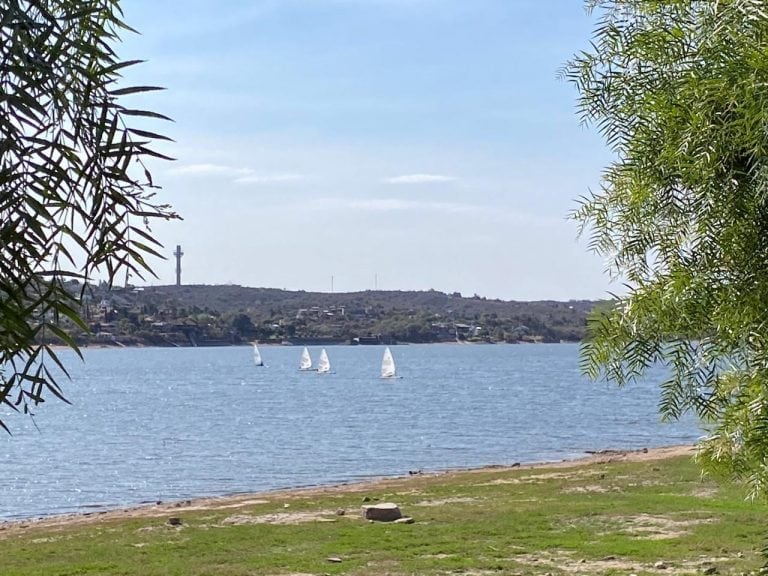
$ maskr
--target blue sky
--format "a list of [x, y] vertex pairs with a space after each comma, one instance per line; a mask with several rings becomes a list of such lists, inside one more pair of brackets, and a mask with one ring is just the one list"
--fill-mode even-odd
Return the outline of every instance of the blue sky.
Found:
[[[184, 247], [183, 282], [329, 291], [348, 291], [370, 289], [429, 289], [521, 300], [602, 298], [610, 287], [601, 261], [576, 239], [577, 227], [565, 218], [578, 197], [597, 187], [601, 169], [611, 158], [595, 131], [578, 126], [574, 88], [557, 78], [557, 71], [573, 53], [588, 46], [593, 22], [578, 0], [340, 0], [164, 1], [134, 0], [123, 4], [126, 21], [142, 33], [124, 37], [120, 57], [149, 60], [131, 71], [127, 82], [163, 85], [166, 92], [134, 97], [134, 103], [173, 116], [175, 123], [156, 127], [177, 141], [167, 149], [178, 161], [153, 165], [154, 179], [163, 186], [162, 197], [180, 212], [185, 221], [153, 226], [169, 255], [177, 243]], [[159, 284], [174, 282], [174, 261], [154, 262]]]

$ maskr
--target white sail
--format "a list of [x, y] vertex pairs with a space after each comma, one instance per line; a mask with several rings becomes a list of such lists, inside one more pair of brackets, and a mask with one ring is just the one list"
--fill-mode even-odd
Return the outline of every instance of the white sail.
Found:
[[329, 359], [325, 349], [322, 349], [320, 355], [318, 362], [318, 365], [317, 369], [318, 373], [326, 373], [330, 372], [331, 367]]
[[300, 370], [306, 371], [311, 369], [312, 363], [310, 355], [308, 350], [305, 346], [301, 356], [300, 363], [300, 367], [299, 365]]
[[384, 352], [381, 368], [381, 378], [392, 378], [396, 377], [396, 368], [394, 360], [389, 347], [387, 347]]
[[256, 366], [263, 366], [263, 361], [259, 350], [257, 345], [255, 343], [253, 346], [254, 362]]

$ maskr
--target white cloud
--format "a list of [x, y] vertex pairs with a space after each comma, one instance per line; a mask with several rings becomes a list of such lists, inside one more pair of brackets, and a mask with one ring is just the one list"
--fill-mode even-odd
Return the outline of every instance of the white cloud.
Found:
[[307, 180], [304, 175], [293, 173], [284, 173], [262, 174], [257, 173], [254, 169], [242, 167], [235, 167], [227, 165], [210, 163], [197, 163], [172, 168], [167, 172], [171, 175], [178, 176], [219, 177], [229, 179], [233, 182], [239, 184], [257, 184], [286, 183]]
[[395, 211], [408, 211], [437, 212], [449, 214], [487, 214], [491, 215], [496, 212], [483, 206], [478, 206], [467, 204], [448, 202], [439, 202], [417, 201], [389, 198], [371, 198], [373, 199], [353, 201], [349, 204], [350, 208], [359, 210], [384, 212]]
[[289, 173], [283, 174], [273, 174], [261, 175], [253, 173], [235, 179], [235, 182], [241, 184], [258, 184], [285, 183], [296, 182], [306, 180], [306, 176], [299, 174], [293, 174]]
[[208, 163], [202, 163], [198, 164], [193, 164], [171, 168], [167, 173], [177, 175], [224, 176], [231, 177], [251, 174], [253, 171], [247, 168], [239, 168], [223, 165]]
[[424, 201], [398, 199], [392, 198], [372, 198], [370, 199], [353, 201], [345, 204], [340, 200], [335, 203], [334, 208], [345, 206], [354, 210], [373, 212], [417, 211], [424, 213], [439, 213], [445, 215], [456, 215], [467, 218], [475, 219], [481, 222], [499, 222], [521, 224], [534, 227], [548, 228], [562, 226], [563, 218], [544, 217], [528, 213], [492, 205], [471, 204], [456, 202]]
[[354, 209], [366, 211], [389, 211], [412, 210], [424, 207], [422, 203], [405, 200], [380, 198], [374, 199], [355, 201], [351, 202], [349, 206]]
[[451, 176], [435, 174], [417, 173], [419, 174], [410, 174], [387, 178], [384, 181], [391, 184], [415, 184], [432, 183], [451, 182], [456, 180], [456, 178]]

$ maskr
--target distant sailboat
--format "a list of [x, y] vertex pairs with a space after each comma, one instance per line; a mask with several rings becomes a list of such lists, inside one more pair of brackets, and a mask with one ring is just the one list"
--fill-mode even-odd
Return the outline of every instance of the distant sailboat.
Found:
[[396, 369], [395, 362], [389, 347], [387, 347], [384, 352], [381, 367], [381, 378], [396, 378]]
[[312, 369], [312, 361], [308, 350], [305, 346], [301, 355], [299, 370], [303, 371], [307, 371]]
[[256, 366], [264, 366], [263, 360], [262, 358], [259, 350], [257, 344], [254, 343], [253, 346], [254, 362]]
[[317, 369], [318, 373], [329, 373], [331, 368], [330, 362], [327, 354], [325, 349], [322, 349], [320, 355], [318, 362], [318, 366]]

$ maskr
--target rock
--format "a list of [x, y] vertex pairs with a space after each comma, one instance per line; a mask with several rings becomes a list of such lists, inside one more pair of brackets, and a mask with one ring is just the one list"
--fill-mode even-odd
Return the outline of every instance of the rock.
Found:
[[364, 496], [362, 500], [362, 502], [370, 502], [371, 500], [371, 498], [367, 496]]
[[616, 556], [613, 555], [609, 555], [602, 558], [601, 561], [612, 561], [616, 560]]
[[367, 505], [363, 506], [362, 509], [363, 518], [367, 520], [386, 522], [392, 522], [402, 517], [402, 513], [397, 505], [393, 503], [379, 503], [381, 504]]
[[342, 561], [342, 559], [338, 557], [329, 557], [326, 559], [328, 562], [335, 563], [341, 563]]
[[346, 511], [342, 508], [340, 508], [336, 510], [336, 515], [340, 516], [344, 516]]
[[662, 561], [658, 561], [654, 564], [654, 568], [660, 570], [666, 570], [668, 567], [668, 565]]
[[167, 521], [169, 525], [174, 526], [179, 526], [183, 523], [182, 522], [181, 518], [175, 517], [169, 517]]
[[404, 516], [395, 520], [394, 519], [394, 523], [408, 524], [412, 524], [416, 522], [415, 521], [412, 517]]
[[703, 570], [703, 574], [708, 575], [716, 574], [719, 572], [718, 571], [717, 567], [713, 566], [708, 566]]

